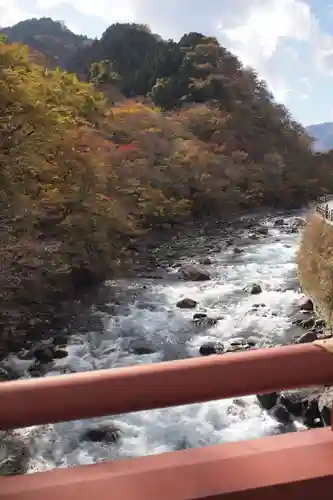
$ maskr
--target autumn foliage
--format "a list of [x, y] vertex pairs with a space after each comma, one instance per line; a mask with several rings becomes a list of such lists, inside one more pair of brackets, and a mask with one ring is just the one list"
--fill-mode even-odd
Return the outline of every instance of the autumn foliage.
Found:
[[[163, 56], [169, 71], [182, 63], [181, 81], [162, 75], [159, 51], [155, 53], [155, 77], [150, 73], [150, 83], [166, 87], [167, 94], [157, 89], [140, 102], [135, 97], [114, 104], [94, 87], [108, 86], [108, 69], [112, 70], [110, 85], [119, 78], [126, 91], [134, 80], [141, 89], [145, 77], [133, 73], [133, 67], [124, 63], [109, 64], [104, 57], [102, 66], [94, 66], [94, 82], [84, 83], [73, 74], [45, 67], [25, 46], [0, 42], [0, 149], [1, 181], [0, 185], [1, 225], [0, 318], [4, 326], [9, 324], [4, 311], [18, 310], [23, 312], [49, 304], [58, 297], [74, 295], [79, 286], [111, 276], [130, 263], [132, 240], [167, 223], [172, 224], [210, 215], [226, 218], [228, 214], [258, 206], [288, 207], [297, 206], [333, 188], [331, 170], [323, 159], [312, 155], [307, 138], [300, 127], [289, 118], [286, 111], [271, 100], [264, 85], [247, 73], [226, 54], [210, 39], [206, 40], [209, 50], [203, 46], [201, 37], [199, 47], [189, 60], [180, 59], [174, 43]], [[158, 90], [164, 103], [172, 91], [176, 93], [164, 112], [152, 99]], [[190, 88], [192, 93], [184, 105], [179, 104], [180, 92]], [[223, 70], [227, 76], [227, 95], [218, 77]], [[148, 46], [151, 34], [144, 31], [137, 36]], [[237, 86], [232, 87], [232, 74], [237, 74]], [[193, 82], [193, 59], [197, 78]], [[147, 61], [144, 71], [151, 71]], [[118, 25], [117, 37], [122, 34]], [[123, 67], [125, 78], [119, 72]]]

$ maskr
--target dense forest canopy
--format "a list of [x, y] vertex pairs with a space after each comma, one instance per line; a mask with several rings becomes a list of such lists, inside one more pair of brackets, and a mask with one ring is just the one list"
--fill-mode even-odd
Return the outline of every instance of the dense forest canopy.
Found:
[[[92, 41], [73, 33], [60, 23], [47, 19], [33, 19], [3, 30], [7, 38], [0, 41], [0, 88], [1, 240], [2, 268], [0, 278], [2, 322], [9, 325], [5, 312], [20, 307], [22, 317], [32, 307], [40, 307], [58, 295], [71, 294], [84, 282], [102, 279], [113, 274], [130, 259], [133, 239], [156, 228], [211, 215], [227, 218], [229, 214], [262, 206], [281, 207], [297, 207], [333, 189], [331, 155], [312, 155], [309, 138], [302, 127], [292, 119], [287, 109], [275, 102], [266, 85], [253, 70], [244, 68], [238, 59], [211, 37], [198, 33], [187, 33], [178, 41], [164, 40], [145, 26], [133, 24], [114, 24], [107, 29], [100, 39]], [[28, 48], [15, 41], [28, 43]]]

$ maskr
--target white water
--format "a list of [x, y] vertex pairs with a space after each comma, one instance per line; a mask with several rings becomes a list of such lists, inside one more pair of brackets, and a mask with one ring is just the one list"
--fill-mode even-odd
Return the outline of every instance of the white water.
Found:
[[[272, 221], [267, 223], [271, 234], [260, 242], [255, 241], [244, 246], [245, 253], [237, 256], [232, 255], [232, 249], [208, 256], [214, 260], [210, 270], [214, 279], [203, 283], [184, 282], [172, 277], [176, 270], [171, 268], [169, 278], [164, 280], [141, 280], [135, 283], [110, 283], [110, 286], [129, 289], [132, 302], [126, 309], [120, 306], [116, 315], [96, 311], [94, 314], [102, 316], [104, 332], [73, 333], [68, 347], [69, 357], [56, 361], [51, 374], [110, 368], [141, 363], [152, 363], [166, 360], [199, 355], [198, 350], [202, 343], [211, 340], [225, 340], [237, 337], [256, 336], [261, 346], [290, 342], [293, 311], [300, 296], [297, 286], [294, 258], [299, 235], [282, 233], [273, 227]], [[244, 439], [248, 439], [287, 431], [261, 410], [253, 396], [236, 400], [227, 400], [97, 419], [73, 422], [27, 429], [20, 431], [29, 443], [32, 455], [31, 470], [70, 466], [97, 462], [106, 459], [139, 456]], [[99, 422], [119, 426], [122, 433], [120, 440], [115, 444], [82, 442], [80, 438], [83, 430]], [[211, 316], [223, 317], [217, 325], [204, 330], [194, 327], [192, 320], [193, 312], [175, 308], [176, 301], [185, 296], [191, 297], [199, 302], [198, 310], [205, 310]], [[263, 289], [263, 294], [252, 296], [242, 290], [250, 283], [259, 283]], [[141, 356], [131, 353], [132, 344], [149, 347], [155, 352]], [[26, 375], [29, 364], [12, 357], [11, 363], [22, 370], [22, 377]], [[253, 304], [266, 304], [254, 311]]]

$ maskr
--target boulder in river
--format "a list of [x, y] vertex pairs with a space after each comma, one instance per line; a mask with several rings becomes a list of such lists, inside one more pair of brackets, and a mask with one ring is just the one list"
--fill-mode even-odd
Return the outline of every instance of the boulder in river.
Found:
[[267, 236], [269, 232], [268, 228], [265, 226], [258, 226], [260, 227], [256, 228], [256, 233], [260, 235]]
[[314, 305], [311, 299], [309, 298], [305, 298], [300, 301], [299, 306], [300, 309], [305, 311], [312, 312], [314, 309]]
[[272, 409], [277, 403], [279, 395], [276, 391], [271, 393], [259, 394], [257, 395], [257, 399], [260, 405], [264, 410], [268, 411]]
[[224, 348], [223, 344], [211, 342], [207, 342], [200, 347], [199, 351], [202, 356], [214, 355], [215, 354], [220, 354], [224, 352]]
[[252, 295], [257, 295], [261, 293], [262, 293], [262, 287], [258, 284], [252, 284], [250, 285], [246, 286], [244, 290], [248, 292]]
[[286, 425], [292, 423], [292, 417], [288, 410], [284, 405], [280, 403], [273, 407], [273, 408], [270, 412], [271, 416], [277, 420], [279, 422]]
[[311, 317], [302, 321], [300, 326], [303, 328], [311, 328], [315, 326], [315, 317]]
[[305, 426], [312, 428], [315, 427], [322, 427], [323, 423], [319, 409], [318, 403], [319, 393], [314, 389], [299, 389], [297, 390], [282, 391], [279, 393], [272, 393], [257, 395], [258, 402], [264, 410], [268, 411], [269, 414], [279, 422], [283, 424], [289, 424], [296, 418], [301, 419]]
[[275, 228], [276, 227], [279, 227], [284, 226], [284, 219], [280, 218], [278, 219], [276, 219], [274, 223]]
[[317, 334], [316, 330], [313, 330], [311, 329], [296, 340], [297, 345], [298, 344], [309, 343], [314, 341], [317, 340]]
[[330, 426], [331, 424], [332, 403], [333, 401], [333, 387], [331, 386], [332, 387], [327, 387], [325, 388], [323, 393], [319, 396], [318, 406], [322, 420], [326, 426]]
[[119, 428], [111, 426], [105, 426], [101, 426], [91, 427], [87, 429], [83, 432], [81, 436], [81, 440], [84, 441], [101, 442], [111, 444], [116, 443], [119, 439], [121, 435], [121, 431]]
[[198, 281], [207, 281], [211, 279], [211, 277], [208, 271], [204, 269], [203, 270], [200, 266], [191, 264], [188, 264], [181, 267], [180, 272], [181, 278], [185, 280]]
[[235, 255], [244, 253], [244, 249], [237, 247], [235, 247], [233, 251], [233, 252]]
[[195, 313], [193, 317], [193, 321], [194, 321], [206, 318], [207, 316], [207, 314], [205, 313]]
[[200, 261], [200, 264], [205, 265], [212, 265], [212, 259], [208, 258], [210, 257], [204, 257], [206, 258], [202, 258]]
[[291, 233], [295, 233], [297, 232], [301, 229], [305, 227], [306, 223], [307, 222], [303, 219], [299, 218], [294, 218], [291, 222], [290, 227], [289, 225]]
[[47, 347], [48, 346], [43, 346], [36, 348], [34, 351], [34, 356], [37, 362], [42, 363], [47, 363], [52, 362], [53, 358], [53, 350], [51, 346]]
[[219, 319], [222, 319], [220, 318], [211, 318], [206, 315], [200, 314], [196, 315], [194, 315], [193, 319], [193, 323], [194, 323], [196, 327], [208, 327], [216, 325]]
[[20, 437], [13, 432], [8, 432], [0, 431], [0, 477], [3, 476], [25, 474], [27, 471], [30, 458], [30, 454], [27, 446]]
[[179, 300], [176, 305], [178, 308], [185, 309], [191, 309], [196, 307], [198, 303], [194, 300], [190, 298], [184, 298], [180, 300]]

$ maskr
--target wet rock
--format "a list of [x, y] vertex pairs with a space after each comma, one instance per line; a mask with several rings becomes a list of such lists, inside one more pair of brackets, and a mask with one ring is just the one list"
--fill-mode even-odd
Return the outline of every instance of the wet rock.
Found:
[[207, 356], [216, 354], [220, 354], [224, 352], [224, 348], [223, 344], [220, 344], [211, 342], [207, 342], [200, 347], [199, 352], [202, 356]]
[[299, 304], [299, 308], [302, 310], [312, 312], [314, 309], [314, 305], [311, 299], [309, 298], [304, 298]]
[[193, 321], [203, 319], [207, 317], [207, 314], [205, 313], [195, 313], [193, 317]]
[[53, 344], [54, 346], [63, 347], [67, 345], [68, 337], [69, 336], [63, 335], [59, 335], [59, 334], [55, 336], [53, 340]]
[[324, 426], [330, 426], [331, 424], [332, 419], [331, 414], [332, 412], [331, 407], [324, 406], [320, 412], [320, 415]]
[[180, 275], [184, 280], [199, 281], [206, 281], [211, 279], [211, 277], [207, 270], [203, 269], [199, 266], [193, 265], [185, 265], [181, 267], [180, 271]]
[[0, 369], [0, 382], [5, 381], [7, 381], [16, 380], [20, 378], [20, 374], [16, 373], [14, 369], [8, 366], [1, 366]]
[[303, 219], [299, 218], [295, 218], [291, 221], [290, 228], [291, 232], [295, 233], [296, 232], [305, 227], [306, 223], [307, 222]]
[[20, 437], [14, 434], [16, 433], [0, 431], [0, 476], [16, 475], [23, 474], [27, 472], [30, 456], [28, 448]]
[[330, 426], [331, 424], [332, 403], [333, 401], [333, 386], [329, 386], [331, 387], [326, 387], [323, 392], [320, 396], [318, 402], [318, 406], [321, 417], [323, 421], [326, 426]]
[[281, 219], [276, 219], [274, 223], [274, 225], [275, 227], [279, 227], [284, 226], [284, 219], [280, 218]]
[[84, 441], [101, 442], [105, 443], [112, 444], [116, 443], [119, 439], [121, 435], [121, 431], [119, 428], [110, 426], [100, 426], [98, 427], [92, 427], [84, 431], [81, 436], [81, 440]]
[[252, 240], [259, 240], [260, 238], [261, 237], [257, 234], [253, 233], [249, 235], [249, 239]]
[[256, 232], [257, 234], [267, 236], [269, 232], [268, 228], [264, 226], [259, 226], [256, 230]]
[[316, 330], [310, 330], [304, 334], [296, 340], [297, 345], [298, 344], [309, 343], [314, 341], [317, 340], [317, 334]]
[[325, 320], [323, 319], [317, 319], [315, 322], [315, 328], [320, 329], [320, 328], [324, 328], [326, 325]]
[[311, 328], [315, 326], [315, 318], [313, 317], [311, 317], [307, 319], [302, 321], [300, 326], [303, 328]]
[[219, 319], [220, 318], [211, 318], [207, 316], [205, 317], [193, 319], [193, 321], [196, 327], [202, 326], [204, 327], [208, 327], [216, 325]]
[[271, 416], [277, 420], [279, 422], [286, 425], [291, 423], [293, 419], [287, 408], [282, 404], [278, 404], [272, 408], [270, 412]]
[[262, 289], [260, 285], [258, 284], [251, 284], [245, 288], [245, 291], [249, 292], [252, 295], [256, 295], [262, 293]]
[[52, 348], [50, 347], [41, 347], [34, 350], [34, 356], [37, 362], [42, 363], [47, 363], [52, 361], [54, 352]]
[[207, 257], [205, 258], [204, 258], [200, 260], [200, 264], [205, 265], [212, 265], [213, 262], [211, 261], [213, 260]]
[[198, 303], [194, 300], [190, 298], [184, 298], [177, 302], [176, 306], [179, 308], [184, 309], [191, 309], [196, 307]]
[[246, 340], [243, 338], [237, 338], [230, 340], [229, 343], [232, 346], [243, 346], [247, 344]]
[[260, 341], [260, 339], [259, 338], [254, 336], [250, 336], [247, 340], [247, 344], [252, 347], [256, 346]]
[[130, 352], [137, 355], [146, 355], [153, 354], [155, 351], [154, 347], [148, 343], [144, 340], [141, 340], [137, 339], [130, 344], [129, 347]]
[[235, 247], [233, 251], [233, 253], [237, 255], [238, 253], [238, 255], [244, 253], [244, 249], [237, 247]]
[[271, 393], [263, 394], [259, 394], [256, 396], [259, 403], [262, 408], [267, 411], [271, 410], [277, 403], [279, 395], [276, 391]]
[[255, 227], [257, 223], [256, 219], [251, 219], [253, 220], [248, 220], [244, 222], [244, 228], [247, 229], [251, 229]]
[[314, 428], [323, 427], [325, 424], [323, 417], [319, 410], [319, 403], [318, 399], [314, 399], [310, 401], [309, 400], [307, 407], [304, 412], [303, 417], [303, 424], [310, 428]]
[[59, 348], [55, 348], [53, 352], [53, 359], [63, 359], [67, 357], [68, 355], [68, 354], [67, 350]]
[[279, 403], [283, 405], [288, 411], [290, 413], [295, 417], [301, 417], [303, 414], [308, 403], [308, 394], [301, 391], [295, 390], [297, 391], [281, 391], [279, 398]]

